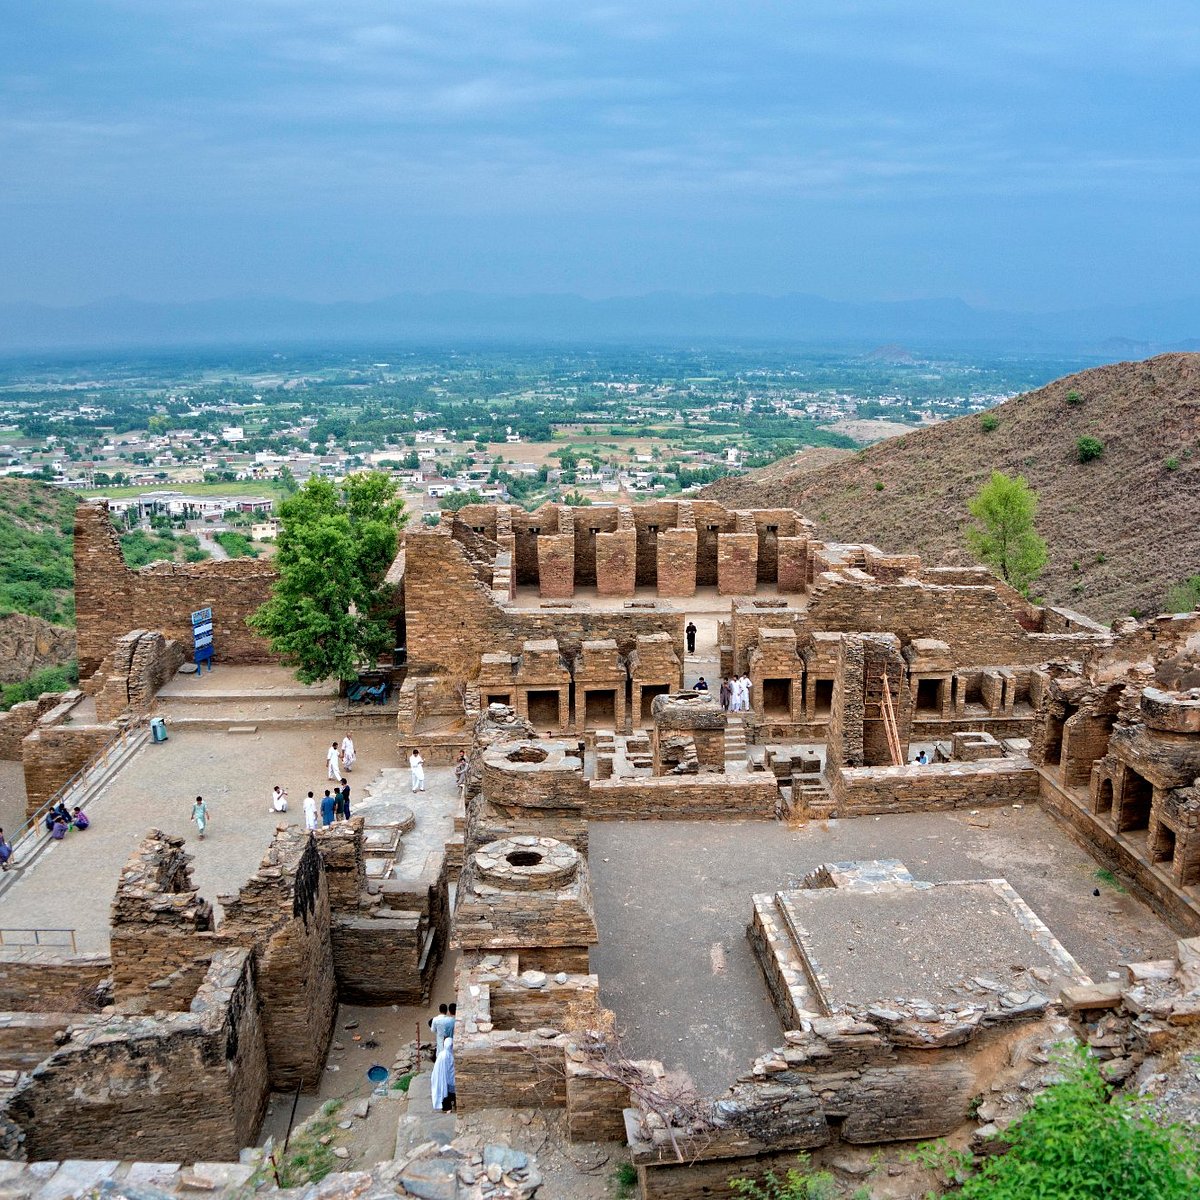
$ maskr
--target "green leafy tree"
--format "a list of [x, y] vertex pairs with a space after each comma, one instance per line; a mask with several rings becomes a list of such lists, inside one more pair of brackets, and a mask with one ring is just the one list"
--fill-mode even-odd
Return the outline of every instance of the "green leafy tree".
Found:
[[280, 529], [275, 560], [279, 575], [270, 599], [248, 619], [249, 626], [267, 638], [286, 665], [295, 667], [298, 678], [306, 684], [330, 678], [353, 679], [364, 662], [373, 665], [392, 640], [384, 614], [389, 597], [384, 578], [396, 554], [399, 532], [407, 518], [393, 482], [384, 474], [372, 472], [348, 476], [340, 486], [316, 476], [279, 505]]
[[288, 465], [284, 464], [280, 469], [277, 476], [277, 481], [280, 487], [286, 496], [294, 495], [299, 489], [299, 485], [294, 474]]
[[1083, 1048], [1076, 1048], [1069, 1060], [1066, 1077], [1043, 1092], [1029, 1111], [1004, 1132], [1010, 1148], [1004, 1153], [988, 1159], [980, 1173], [967, 1180], [959, 1194], [963, 1200], [1178, 1200], [1192, 1200], [1200, 1194], [1200, 1157], [1194, 1132], [1163, 1122], [1141, 1099], [1127, 1094], [1110, 1100], [1110, 1090], [1096, 1063]]
[[1037, 534], [1034, 524], [1038, 502], [1037, 494], [1028, 485], [1023, 475], [1012, 477], [994, 470], [991, 477], [968, 502], [968, 510], [978, 524], [966, 534], [972, 553], [1025, 595], [1033, 580], [1041, 573], [1047, 562], [1046, 542]]

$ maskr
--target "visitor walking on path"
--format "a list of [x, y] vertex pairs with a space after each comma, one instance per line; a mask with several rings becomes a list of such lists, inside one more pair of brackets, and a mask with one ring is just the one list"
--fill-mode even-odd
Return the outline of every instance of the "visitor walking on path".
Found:
[[335, 818], [336, 802], [329, 789], [326, 789], [320, 805], [322, 826], [328, 826], [332, 824]]
[[690, 619], [685, 629], [686, 639], [687, 654], [694, 655], [696, 645], [697, 627]]
[[424, 761], [419, 749], [414, 748], [410, 754], [411, 792], [425, 791]]
[[305, 828], [310, 831], [315, 830], [317, 826], [317, 803], [313, 792], [309, 790], [304, 802], [304, 812]]
[[723, 710], [729, 710], [731, 705], [732, 689], [729, 679], [725, 677], [722, 677], [719, 691], [720, 703]]
[[340, 749], [341, 753], [341, 761], [343, 769], [347, 773], [351, 772], [356, 762], [356, 755], [353, 741], [348, 731], [343, 738]]
[[454, 781], [459, 794], [459, 798], [465, 800], [465, 791], [467, 779], [469, 772], [469, 764], [464, 751], [460, 751], [459, 756], [454, 768]]
[[337, 742], [333, 742], [330, 749], [327, 754], [327, 758], [328, 778], [336, 782], [340, 780], [341, 776], [341, 762], [339, 746]]
[[448, 1013], [448, 1007], [446, 1003], [439, 1004], [438, 1014], [429, 1020], [429, 1025], [436, 1038], [435, 1056], [441, 1054], [445, 1040], [453, 1035], [455, 1018]]
[[197, 826], [199, 839], [204, 840], [205, 832], [209, 817], [208, 809], [202, 797], [197, 795], [191, 813], [191, 819]]

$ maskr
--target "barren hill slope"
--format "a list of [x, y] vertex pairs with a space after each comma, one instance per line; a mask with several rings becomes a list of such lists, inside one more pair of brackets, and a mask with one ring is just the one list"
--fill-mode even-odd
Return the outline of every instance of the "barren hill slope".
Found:
[[[816, 522], [821, 534], [831, 540], [870, 542], [892, 552], [915, 550], [929, 563], [966, 560], [967, 500], [994, 469], [1024, 474], [1041, 499], [1037, 527], [1049, 546], [1050, 562], [1032, 591], [1106, 621], [1133, 611], [1157, 611], [1169, 586], [1200, 571], [1200, 354], [1177, 353], [1090, 369], [1007, 401], [991, 411], [999, 422], [989, 433], [978, 415], [968, 416], [883, 442], [814, 470], [804, 461], [789, 469], [790, 461], [711, 485], [703, 494], [737, 507], [791, 505]], [[1102, 457], [1079, 463], [1075, 443], [1084, 435], [1104, 442]]]

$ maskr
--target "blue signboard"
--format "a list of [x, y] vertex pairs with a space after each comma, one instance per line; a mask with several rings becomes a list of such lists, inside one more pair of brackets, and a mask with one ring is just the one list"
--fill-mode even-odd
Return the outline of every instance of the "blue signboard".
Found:
[[193, 631], [194, 661], [199, 668], [206, 662], [211, 672], [214, 651], [213, 640], [213, 624], [212, 611], [209, 607], [191, 613], [191, 622]]

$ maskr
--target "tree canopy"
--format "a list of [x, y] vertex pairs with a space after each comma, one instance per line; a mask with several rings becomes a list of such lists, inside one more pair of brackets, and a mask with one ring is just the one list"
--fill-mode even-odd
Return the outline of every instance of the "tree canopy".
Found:
[[966, 534], [972, 553], [1024, 595], [1047, 564], [1047, 544], [1037, 533], [1034, 524], [1038, 503], [1038, 496], [1028, 485], [1024, 476], [1011, 477], [1000, 471], [993, 471], [991, 477], [968, 502], [968, 510], [978, 524]]
[[286, 665], [294, 667], [301, 682], [312, 683], [331, 677], [353, 679], [361, 665], [374, 663], [392, 642], [386, 611], [389, 598], [384, 580], [396, 553], [399, 533], [407, 518], [393, 482], [384, 474], [369, 472], [349, 476], [339, 485], [315, 476], [279, 505], [280, 529], [275, 563], [280, 573], [270, 599], [247, 620], [252, 629], [267, 637]]

